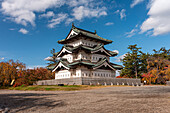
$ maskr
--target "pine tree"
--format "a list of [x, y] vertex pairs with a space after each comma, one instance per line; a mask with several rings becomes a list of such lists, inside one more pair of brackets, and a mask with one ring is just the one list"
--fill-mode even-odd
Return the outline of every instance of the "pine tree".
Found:
[[128, 49], [130, 49], [130, 53], [129, 51], [124, 58], [123, 60], [122, 58], [122, 62], [124, 66], [124, 69], [121, 70], [121, 75], [119, 75], [123, 77], [136, 78], [140, 78], [141, 73], [145, 73], [147, 70], [147, 62], [146, 60], [149, 55], [144, 53], [141, 51], [139, 50], [142, 48], [138, 48], [137, 45], [137, 44], [133, 45], [129, 45]]

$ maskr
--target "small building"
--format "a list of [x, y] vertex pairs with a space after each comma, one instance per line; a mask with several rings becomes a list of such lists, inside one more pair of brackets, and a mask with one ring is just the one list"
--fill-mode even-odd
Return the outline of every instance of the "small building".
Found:
[[82, 77], [95, 78], [95, 77], [100, 78], [111, 78], [115, 77], [116, 73], [116, 70], [118, 70], [122, 69], [122, 66], [110, 62], [110, 57], [115, 57], [118, 53], [106, 49], [104, 46], [108, 44], [112, 43], [112, 41], [107, 39], [105, 39], [97, 35], [96, 30], [95, 32], [91, 32], [86, 30], [75, 27], [72, 23], [72, 27], [69, 33], [65, 39], [61, 40], [58, 41], [59, 44], [63, 44], [63, 46], [61, 50], [55, 54], [57, 58], [61, 58], [60, 59], [57, 64], [53, 67], [52, 68], [52, 72], [55, 72], [55, 79], [59, 79], [72, 78]]

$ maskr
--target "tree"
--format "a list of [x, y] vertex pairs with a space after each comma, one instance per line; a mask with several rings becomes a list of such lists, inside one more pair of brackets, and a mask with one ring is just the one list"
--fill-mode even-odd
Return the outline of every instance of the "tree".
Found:
[[14, 85], [15, 86], [19, 86], [23, 84], [26, 85], [34, 85], [32, 84], [39, 80], [47, 80], [54, 79], [54, 73], [53, 73], [45, 68], [35, 68], [33, 69], [28, 69], [23, 71], [21, 75], [16, 81]]
[[154, 54], [150, 55], [150, 56], [147, 60], [148, 65], [147, 67], [148, 73], [149, 73], [155, 76], [156, 80], [156, 83], [165, 83], [167, 79], [168, 80], [169, 79], [169, 75], [168, 68], [170, 64], [170, 49], [168, 50], [164, 49], [166, 48], [161, 48], [160, 50], [156, 51], [154, 48], [153, 52], [154, 50]]
[[51, 62], [47, 63], [48, 64], [47, 68], [51, 70], [51, 67], [54, 67], [58, 62], [59, 58], [57, 58], [58, 51], [56, 54], [54, 47], [53, 49], [49, 52], [53, 55], [44, 59]]
[[165, 72], [166, 76], [166, 79], [170, 81], [170, 66], [169, 64]]
[[52, 57], [51, 63], [52, 63], [56, 64], [57, 62], [57, 58], [54, 47], [51, 51]]
[[12, 81], [13, 80], [14, 80], [18, 79], [19, 75], [19, 72], [22, 72], [25, 68], [25, 64], [22, 63], [18, 61], [14, 62], [13, 60], [10, 60], [6, 62], [0, 62], [0, 86], [9, 86]]
[[165, 50], [167, 49], [164, 47], [162, 47], [162, 48], [157, 51], [158, 50], [153, 49], [154, 52], [153, 57], [160, 58], [160, 57], [166, 59], [170, 61], [170, 49]]
[[12, 81], [16, 81], [14, 83], [14, 86], [19, 86], [24, 84], [25, 85], [31, 85], [37, 81], [38, 80], [43, 80], [54, 79], [54, 73], [53, 73], [45, 68], [26, 69], [25, 66], [26, 68], [25, 64], [22, 63], [18, 61], [14, 62], [13, 60], [10, 60], [6, 62], [0, 62], [0, 86], [8, 86], [13, 85], [13, 84], [11, 84]]
[[143, 75], [142, 73], [142, 79], [143, 83], [145, 80], [147, 84], [155, 83], [156, 79], [156, 77], [152, 74], [148, 73], [144, 73]]
[[129, 45], [128, 49], [130, 49], [130, 53], [129, 51], [123, 59], [122, 58], [122, 62], [124, 66], [125, 67], [121, 70], [121, 74], [122, 78], [124, 76], [131, 78], [141, 78], [141, 73], [145, 73], [147, 70], [147, 64], [146, 59], [147, 59], [149, 55], [144, 53], [141, 51], [139, 50], [142, 48], [138, 48], [137, 45], [137, 44], [133, 45]]

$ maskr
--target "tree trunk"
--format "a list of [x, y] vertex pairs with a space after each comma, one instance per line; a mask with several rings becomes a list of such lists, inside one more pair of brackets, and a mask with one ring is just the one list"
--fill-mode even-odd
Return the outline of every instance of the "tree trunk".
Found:
[[137, 67], [135, 65], [135, 70], [136, 80], [137, 78]]

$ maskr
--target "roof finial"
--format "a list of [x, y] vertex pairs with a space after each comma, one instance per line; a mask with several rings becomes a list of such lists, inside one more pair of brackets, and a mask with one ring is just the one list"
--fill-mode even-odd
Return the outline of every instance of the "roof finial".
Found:
[[96, 32], [97, 34], [96, 29], [94, 33], [96, 34]]
[[74, 27], [74, 23], [72, 21], [72, 27]]

